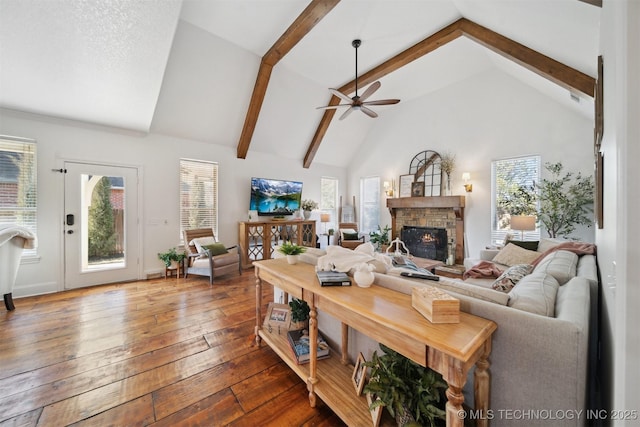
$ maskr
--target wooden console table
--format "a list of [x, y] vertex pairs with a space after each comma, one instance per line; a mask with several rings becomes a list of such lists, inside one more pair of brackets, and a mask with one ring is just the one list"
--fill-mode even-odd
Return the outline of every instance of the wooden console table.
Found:
[[271, 259], [271, 255], [274, 247], [283, 241], [289, 241], [301, 246], [316, 247], [316, 221], [312, 220], [268, 220], [266, 221], [245, 221], [239, 222], [239, 244], [241, 249], [242, 267], [247, 268], [251, 267], [253, 261]]
[[[254, 262], [256, 279], [256, 325], [255, 330], [257, 343], [264, 341], [306, 382], [311, 406], [315, 407], [317, 394], [348, 426], [368, 426], [372, 424], [365, 396], [357, 396], [350, 381], [353, 369], [348, 360], [348, 327], [353, 328], [400, 353], [423, 366], [431, 368], [442, 374], [448, 385], [446, 410], [447, 426], [463, 427], [464, 418], [459, 416], [464, 400], [462, 389], [467, 379], [467, 372], [476, 364], [474, 379], [476, 409], [487, 412], [489, 404], [490, 375], [488, 357], [491, 350], [491, 336], [498, 326], [492, 321], [461, 312], [459, 324], [432, 324], [411, 307], [411, 296], [374, 285], [369, 288], [361, 288], [355, 285], [347, 287], [320, 287], [313, 266], [305, 263], [290, 265], [283, 259]], [[317, 319], [317, 309], [329, 314], [342, 322], [341, 356], [318, 360], [312, 357], [308, 365], [297, 365], [292, 358], [286, 335], [262, 329], [262, 286], [265, 282], [277, 287], [294, 297], [305, 300], [310, 305], [310, 337], [311, 355], [316, 354], [318, 328]], [[478, 421], [478, 426], [487, 426], [487, 418]]]

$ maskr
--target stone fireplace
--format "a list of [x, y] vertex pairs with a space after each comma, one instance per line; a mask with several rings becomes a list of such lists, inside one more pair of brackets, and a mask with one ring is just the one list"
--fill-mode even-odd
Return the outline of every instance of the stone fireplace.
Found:
[[446, 262], [448, 255], [447, 232], [445, 228], [426, 227], [408, 226], [406, 225], [402, 227], [401, 238], [411, 254], [417, 257], [431, 259]]
[[402, 239], [402, 231], [404, 226], [415, 227], [441, 228], [446, 230], [446, 239], [453, 242], [455, 249], [455, 262], [461, 265], [464, 259], [464, 216], [465, 196], [435, 196], [433, 197], [418, 197], [390, 198], [386, 201], [392, 217], [392, 239], [398, 237]]

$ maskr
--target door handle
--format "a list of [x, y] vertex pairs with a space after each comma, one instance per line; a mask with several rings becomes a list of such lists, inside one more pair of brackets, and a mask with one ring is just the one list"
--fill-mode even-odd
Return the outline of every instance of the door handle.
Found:
[[73, 230], [69, 230], [68, 229], [67, 234], [72, 234], [75, 232]]
[[66, 217], [66, 225], [71, 226], [75, 225], [74, 224], [74, 215], [72, 214], [67, 214]]

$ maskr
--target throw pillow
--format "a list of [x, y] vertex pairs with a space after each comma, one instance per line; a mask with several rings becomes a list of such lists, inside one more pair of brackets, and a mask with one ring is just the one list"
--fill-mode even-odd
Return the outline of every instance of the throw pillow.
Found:
[[512, 290], [517, 283], [524, 277], [528, 275], [533, 270], [533, 266], [528, 264], [519, 264], [513, 266], [506, 270], [492, 283], [491, 288], [495, 290], [500, 291], [507, 293]]
[[343, 238], [345, 241], [350, 240], [358, 240], [359, 238], [359, 237], [357, 232], [353, 233], [343, 232]]
[[510, 293], [510, 297], [508, 305], [513, 308], [545, 316], [551, 317], [555, 317], [555, 310], [556, 298], [559, 286], [558, 282], [553, 276], [543, 273], [535, 272], [521, 279]]
[[201, 254], [204, 253], [203, 245], [208, 245], [216, 243], [215, 238], [211, 236], [212, 237], [206, 237], [196, 238], [192, 240], [191, 239], [190, 245], [194, 245], [196, 248], [197, 252]]
[[339, 229], [340, 236], [341, 240], [346, 240], [344, 236], [345, 233], [349, 233], [351, 234], [356, 233], [358, 232], [354, 229]]
[[506, 244], [511, 243], [515, 245], [528, 250], [535, 251], [538, 249], [539, 242], [537, 241], [521, 241], [509, 240]]
[[211, 256], [215, 256], [223, 254], [228, 253], [228, 251], [223, 243], [213, 243], [215, 244], [205, 245], [204, 244], [203, 248], [208, 250], [211, 254]]
[[496, 263], [512, 266], [520, 264], [531, 264], [534, 260], [540, 256], [540, 253], [522, 248], [511, 243], [509, 243], [495, 255], [492, 261]]

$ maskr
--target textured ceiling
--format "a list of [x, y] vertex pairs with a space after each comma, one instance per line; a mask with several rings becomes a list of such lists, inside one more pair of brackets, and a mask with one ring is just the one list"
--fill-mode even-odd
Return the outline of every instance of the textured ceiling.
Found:
[[[261, 58], [310, 2], [297, 0], [154, 0], [0, 0], [0, 103], [2, 107], [142, 131], [148, 131], [235, 147], [237, 146]], [[343, 0], [275, 66], [249, 149], [302, 160], [323, 113], [315, 108], [329, 102], [328, 87], [340, 87], [354, 78], [354, 51], [350, 41], [359, 37], [363, 42], [359, 52], [359, 70], [361, 74], [463, 16], [595, 78], [601, 9], [577, 0]], [[568, 91], [467, 39], [458, 39], [381, 79], [382, 87], [371, 99], [401, 98], [400, 105], [374, 108], [381, 116], [374, 120], [356, 113], [343, 122], [333, 121], [314, 161], [345, 166], [373, 126], [383, 124], [389, 108], [410, 108], [411, 101], [487, 71], [509, 75], [583, 115], [592, 116], [593, 102], [587, 97], [571, 101]]]

